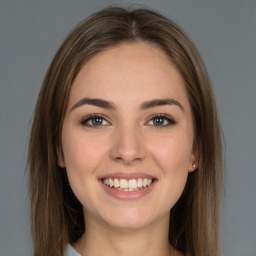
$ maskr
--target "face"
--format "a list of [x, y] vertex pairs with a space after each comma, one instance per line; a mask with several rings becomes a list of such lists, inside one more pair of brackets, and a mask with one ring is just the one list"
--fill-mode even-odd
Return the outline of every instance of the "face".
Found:
[[69, 102], [62, 129], [62, 143], [64, 158], [59, 158], [59, 164], [66, 168], [70, 184], [74, 193], [83, 206], [86, 222], [92, 221], [118, 228], [141, 228], [169, 218], [169, 212], [181, 195], [187, 179], [188, 173], [193, 170], [193, 163], [196, 159], [196, 150], [193, 144], [194, 136], [192, 114], [182, 77], [166, 55], [160, 49], [148, 43], [123, 44], [106, 50], [95, 56], [84, 65], [74, 81], [70, 94]]

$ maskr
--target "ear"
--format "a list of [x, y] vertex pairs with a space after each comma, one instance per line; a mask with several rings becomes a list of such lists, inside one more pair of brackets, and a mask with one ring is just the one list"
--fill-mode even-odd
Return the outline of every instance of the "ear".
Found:
[[198, 167], [199, 160], [198, 153], [198, 147], [197, 143], [194, 143], [191, 154], [190, 159], [189, 168], [189, 172], [191, 172], [195, 171]]
[[63, 151], [61, 146], [58, 146], [57, 149], [57, 163], [59, 167], [64, 168], [66, 167], [65, 164]]

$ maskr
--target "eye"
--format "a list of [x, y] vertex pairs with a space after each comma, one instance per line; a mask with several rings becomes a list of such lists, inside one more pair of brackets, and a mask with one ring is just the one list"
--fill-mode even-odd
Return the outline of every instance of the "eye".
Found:
[[176, 124], [176, 121], [172, 118], [168, 116], [167, 116], [164, 114], [158, 114], [154, 116], [147, 122], [147, 125], [154, 126], [158, 127], [156, 128], [161, 128]]
[[81, 121], [79, 122], [84, 126], [91, 127], [95, 127], [97, 128], [101, 126], [106, 126], [110, 124], [103, 116], [94, 114], [92, 115], [91, 115], [85, 118]]

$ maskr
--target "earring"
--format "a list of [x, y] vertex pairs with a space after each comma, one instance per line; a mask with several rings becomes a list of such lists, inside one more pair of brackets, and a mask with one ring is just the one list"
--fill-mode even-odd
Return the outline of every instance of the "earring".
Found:
[[193, 168], [196, 168], [196, 165], [195, 160], [192, 165]]

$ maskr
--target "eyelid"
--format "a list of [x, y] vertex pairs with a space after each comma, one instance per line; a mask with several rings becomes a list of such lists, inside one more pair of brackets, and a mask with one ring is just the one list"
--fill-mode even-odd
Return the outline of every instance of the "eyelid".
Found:
[[[103, 126], [107, 126], [111, 124], [104, 115], [95, 113], [93, 114], [91, 114], [82, 118], [79, 122], [81, 125], [86, 127], [93, 128], [99, 128]], [[107, 124], [103, 125], [91, 125], [87, 124], [88, 121], [94, 118], [100, 118], [107, 122], [109, 124], [105, 125]]]
[[[101, 114], [96, 113], [92, 113], [94, 114], [91, 114], [82, 118], [79, 122], [81, 125], [86, 127], [93, 128], [101, 128], [102, 126], [106, 126], [111, 125], [111, 124], [105, 116]], [[158, 113], [149, 117], [148, 122], [147, 120], [146, 125], [151, 126], [153, 126], [157, 128], [163, 128], [168, 127], [177, 123], [174, 118], [167, 114], [162, 113]], [[162, 125], [155, 125], [147, 124], [153, 119], [158, 117], [158, 118], [162, 118], [168, 121], [168, 124]], [[108, 123], [109, 124], [91, 125], [87, 123], [87, 122], [94, 118], [98, 118], [102, 119]]]
[[[161, 113], [157, 113], [159, 114], [155, 114], [150, 117], [149, 118], [147, 122], [146, 121], [146, 125], [151, 126], [153, 126], [157, 128], [164, 128], [168, 127], [177, 123], [174, 118], [167, 114]], [[147, 124], [153, 119], [158, 117], [163, 118], [169, 122], [168, 124], [164, 125], [151, 125]]]

